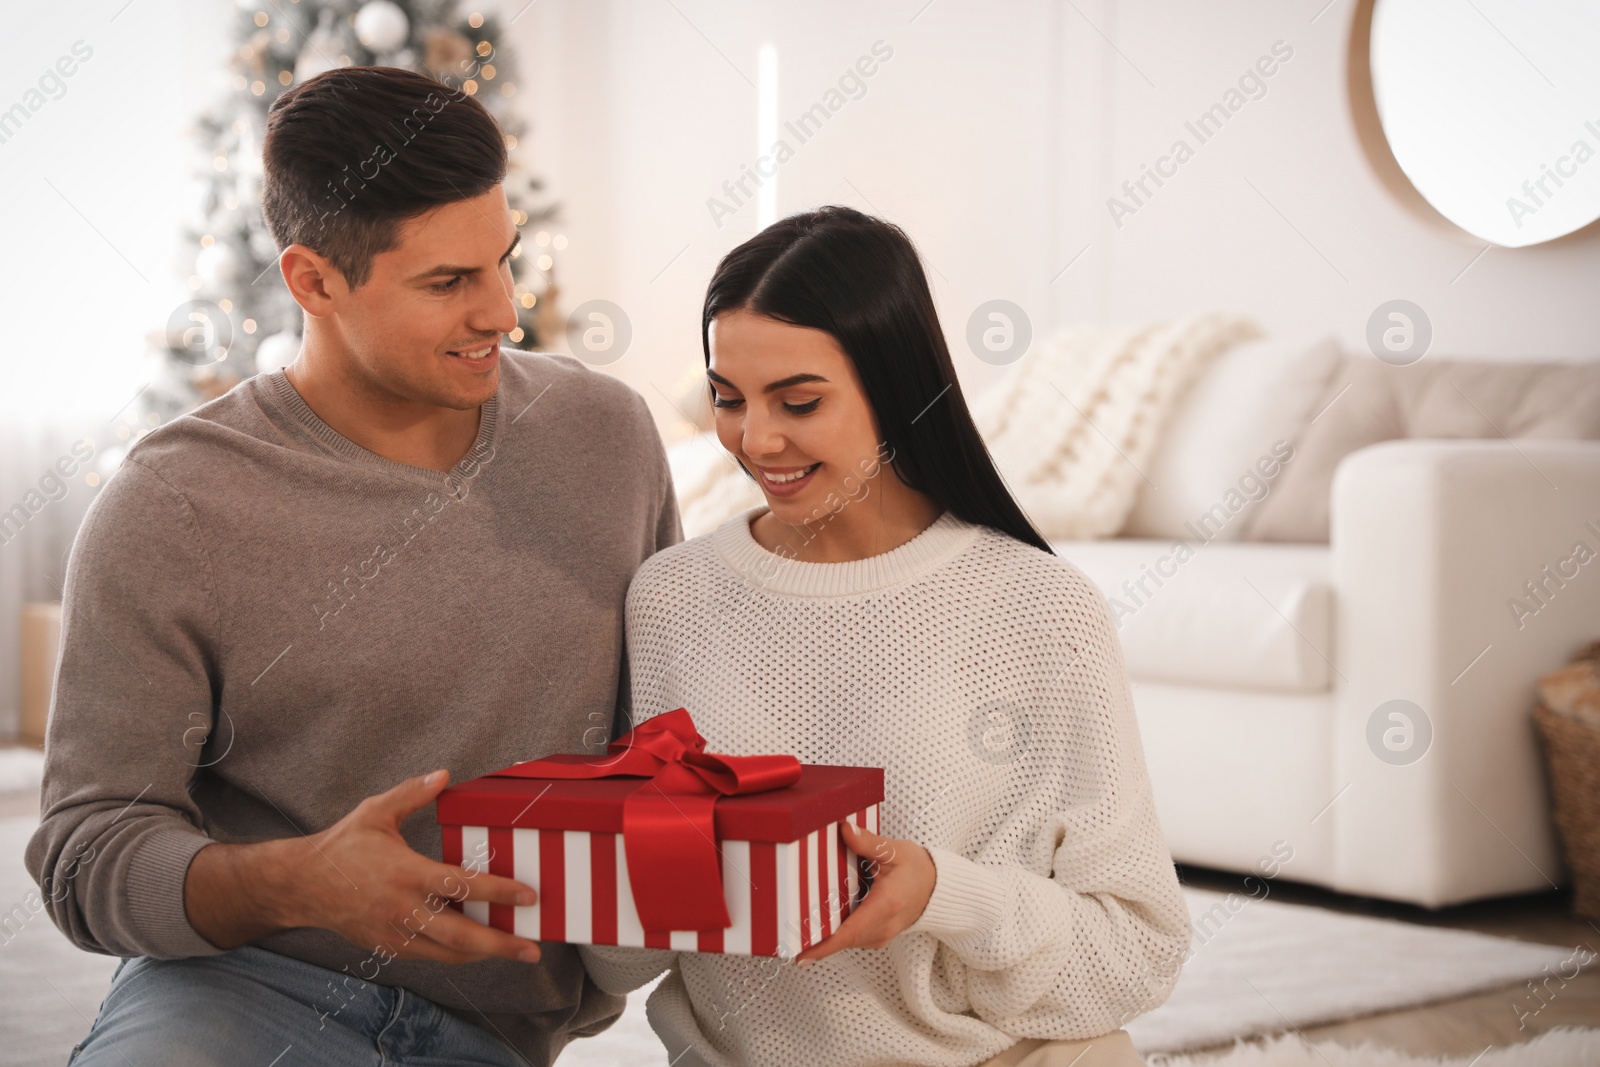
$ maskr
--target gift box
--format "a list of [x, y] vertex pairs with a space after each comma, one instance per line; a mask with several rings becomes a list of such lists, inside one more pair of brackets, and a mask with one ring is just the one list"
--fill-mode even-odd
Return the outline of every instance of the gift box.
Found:
[[708, 753], [686, 710], [679, 709], [648, 720], [595, 756], [562, 755], [526, 762], [446, 789], [436, 802], [445, 862], [516, 879], [537, 889], [539, 902], [522, 908], [475, 901], [453, 904], [474, 920], [530, 939], [762, 956], [791, 956], [829, 936], [860, 900], [870, 882], [870, 865], [847, 849], [838, 826], [843, 821], [876, 833], [884, 780], [882, 769], [801, 764], [790, 755], [728, 757]]

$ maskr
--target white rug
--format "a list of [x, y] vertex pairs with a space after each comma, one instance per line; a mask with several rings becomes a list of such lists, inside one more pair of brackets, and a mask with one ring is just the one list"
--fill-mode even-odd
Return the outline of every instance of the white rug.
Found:
[[1555, 970], [1572, 957], [1573, 947], [1546, 946], [1465, 932], [1337, 913], [1323, 909], [1233, 895], [1231, 911], [1225, 894], [1186, 889], [1194, 932], [1189, 959], [1168, 1002], [1126, 1026], [1142, 1053], [1200, 1048], [1246, 1037], [1419, 1005], [1513, 985], [1540, 974], [1546, 965]]
[[[1388, 921], [1346, 916], [1318, 909], [1236, 897], [1243, 905], [1229, 911], [1223, 895], [1186, 889], [1197, 932], [1191, 956], [1169, 1001], [1127, 1027], [1144, 1054], [1191, 1050], [1343, 1018], [1403, 1008], [1518, 983], [1568, 959], [1572, 950]], [[43, 911], [33, 911], [38, 892], [20, 861], [34, 818], [0, 818], [0, 1002], [5, 1013], [4, 1062], [22, 1067], [58, 1067], [92, 1021], [117, 961], [77, 951], [63, 938]], [[645, 989], [631, 996], [625, 1017], [604, 1035], [572, 1044], [559, 1060], [563, 1067], [663, 1067], [666, 1058], [644, 1016]], [[1353, 1063], [1399, 1067], [1411, 1060], [1337, 1059], [1314, 1052], [1296, 1060], [1292, 1041], [1238, 1049], [1227, 1067], [1301, 1066], [1340, 1067]], [[1554, 1050], [1548, 1060], [1497, 1059], [1489, 1052], [1474, 1067], [1509, 1067], [1526, 1063], [1600, 1063], [1600, 1056], [1562, 1060]], [[1199, 1067], [1179, 1059], [1168, 1067]]]
[[1498, 1049], [1492, 1047], [1471, 1055], [1444, 1058], [1418, 1057], [1365, 1045], [1351, 1049], [1330, 1043], [1311, 1044], [1291, 1035], [1251, 1044], [1243, 1044], [1221, 1054], [1161, 1056], [1150, 1058], [1149, 1067], [1592, 1067], [1600, 1062], [1600, 1029], [1567, 1029], [1551, 1031], [1526, 1043]]

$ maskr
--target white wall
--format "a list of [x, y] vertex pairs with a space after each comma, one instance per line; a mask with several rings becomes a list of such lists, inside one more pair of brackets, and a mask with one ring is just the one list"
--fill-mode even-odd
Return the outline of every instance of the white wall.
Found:
[[[559, 261], [566, 307], [596, 296], [622, 304], [634, 322], [633, 348], [610, 369], [647, 394], [670, 436], [684, 430], [665, 402], [699, 371], [699, 301], [717, 258], [755, 230], [753, 207], [717, 228], [704, 202], [755, 157], [756, 49], [768, 39], [780, 50], [779, 118], [802, 112], [876, 39], [889, 43], [895, 55], [778, 174], [778, 215], [833, 201], [881, 214], [905, 226], [921, 248], [964, 384], [976, 392], [1000, 373], [966, 351], [964, 323], [977, 303], [1000, 296], [1024, 307], [1043, 331], [1071, 322], [1144, 320], [1215, 308], [1244, 310], [1272, 331], [1328, 331], [1358, 349], [1373, 308], [1394, 297], [1416, 301], [1434, 323], [1433, 357], [1596, 358], [1600, 319], [1600, 237], [1592, 230], [1544, 247], [1506, 251], [1442, 232], [1387, 193], [1361, 152], [1346, 93], [1345, 66], [1355, 1], [1157, 0], [1145, 3], [947, 0], [862, 4], [831, 0], [798, 5], [697, 0], [540, 0], [516, 19], [511, 42], [538, 73], [526, 106], [534, 127], [520, 148], [565, 206], [570, 247]], [[1279, 40], [1294, 51], [1253, 99], [1204, 145], [1184, 129]], [[1120, 228], [1112, 222], [1106, 200], [1181, 137], [1197, 150]]]
[[232, 11], [227, 3], [177, 4], [96, 0], [57, 9], [8, 10], [0, 45], [0, 110], [12, 108], [76, 45], [90, 57], [78, 63], [56, 99], [51, 97], [0, 147], [0, 203], [5, 203], [0, 262], [0, 305], [7, 330], [0, 356], [0, 411], [8, 420], [51, 421], [70, 414], [109, 419], [146, 379], [145, 336], [190, 294], [183, 281], [193, 270], [184, 259], [180, 222], [201, 216], [196, 174], [206, 165], [187, 133], [200, 108], [228, 90]]
[[1248, 103], [1151, 203], [1117, 230], [1102, 226], [1105, 312], [1122, 318], [1171, 314], [1187, 308], [1230, 304], [1256, 315], [1270, 328], [1331, 328], [1350, 346], [1362, 346], [1366, 319], [1381, 302], [1402, 297], [1418, 303], [1434, 322], [1434, 353], [1514, 359], [1597, 358], [1600, 306], [1590, 297], [1600, 279], [1600, 232], [1593, 228], [1569, 240], [1525, 250], [1492, 249], [1472, 263], [1486, 245], [1464, 234], [1447, 236], [1397, 202], [1377, 179], [1360, 151], [1346, 93], [1345, 64], [1354, 3], [1338, 0], [1312, 23], [1325, 0], [1288, 4], [1230, 2], [1199, 5], [1168, 1], [1124, 8], [1117, 43], [1155, 82], [1155, 91], [1121, 66], [1115, 85], [1118, 120], [1103, 148], [1117, 183], [1154, 157], [1187, 119], [1217, 100], [1243, 70], [1281, 38], [1295, 53], [1271, 80], [1265, 98]]
[[[88, 53], [58, 85], [47, 83], [42, 105], [0, 147], [0, 324], [0, 511], [21, 502], [76, 440], [89, 436], [101, 452], [119, 443], [114, 428], [149, 375], [145, 339], [187, 295], [179, 225], [201, 205], [190, 176], [205, 164], [185, 134], [200, 105], [225, 90], [232, 15], [228, 5], [96, 0], [88, 3], [7, 11], [0, 41], [0, 111], [24, 100], [62, 57]], [[20, 604], [29, 600], [58, 600], [68, 546], [94, 493], [81, 472], [67, 482], [66, 494], [35, 513], [19, 536], [0, 546], [0, 740], [12, 734], [17, 720]]]

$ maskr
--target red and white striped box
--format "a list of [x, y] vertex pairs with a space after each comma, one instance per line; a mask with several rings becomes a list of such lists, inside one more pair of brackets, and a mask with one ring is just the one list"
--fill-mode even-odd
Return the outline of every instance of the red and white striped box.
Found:
[[640, 924], [630, 881], [622, 831], [622, 801], [642, 783], [637, 779], [544, 780], [484, 777], [447, 789], [438, 802], [444, 862], [517, 879], [540, 892], [536, 905], [515, 907], [468, 901], [460, 909], [479, 922], [535, 940], [781, 957], [790, 957], [830, 935], [860, 900], [867, 886], [867, 862], [846, 849], [838, 827], [842, 820], [877, 833], [883, 780], [881, 769], [805, 765], [796, 785], [763, 793], [723, 797], [716, 802], [715, 821], [724, 897], [732, 924], [725, 929], [646, 932]]

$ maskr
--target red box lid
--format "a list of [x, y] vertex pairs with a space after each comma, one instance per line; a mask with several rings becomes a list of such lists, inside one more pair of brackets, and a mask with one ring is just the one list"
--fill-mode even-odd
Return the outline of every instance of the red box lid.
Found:
[[[448, 787], [437, 800], [437, 821], [442, 825], [505, 827], [621, 833], [623, 800], [648, 780], [637, 776], [586, 780], [484, 777]], [[718, 839], [789, 842], [883, 800], [883, 769], [821, 765], [802, 765], [801, 778], [792, 786], [767, 792], [719, 798], [715, 808], [715, 828]]]

